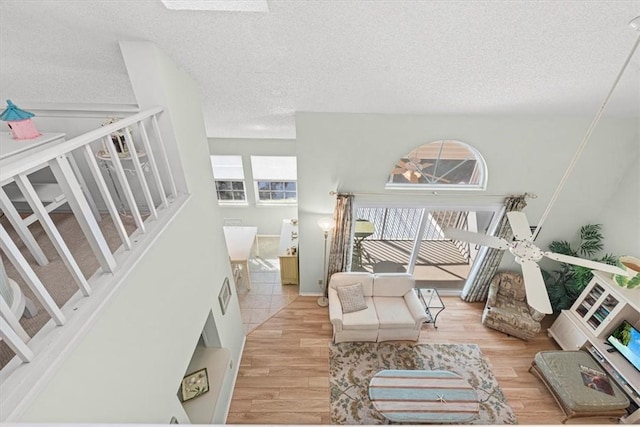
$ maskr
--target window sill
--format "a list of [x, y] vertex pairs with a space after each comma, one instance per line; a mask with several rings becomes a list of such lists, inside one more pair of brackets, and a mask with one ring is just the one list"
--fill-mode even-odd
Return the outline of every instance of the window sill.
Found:
[[250, 205], [246, 202], [224, 202], [218, 201], [218, 205], [221, 207], [247, 207]]
[[296, 207], [298, 206], [297, 202], [295, 203], [271, 203], [259, 202], [254, 206], [259, 207]]

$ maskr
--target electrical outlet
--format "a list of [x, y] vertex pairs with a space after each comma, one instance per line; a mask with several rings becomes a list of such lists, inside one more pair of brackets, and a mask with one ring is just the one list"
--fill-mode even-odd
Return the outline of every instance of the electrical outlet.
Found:
[[318, 279], [318, 285], [322, 285], [323, 284], [323, 280], [322, 279]]

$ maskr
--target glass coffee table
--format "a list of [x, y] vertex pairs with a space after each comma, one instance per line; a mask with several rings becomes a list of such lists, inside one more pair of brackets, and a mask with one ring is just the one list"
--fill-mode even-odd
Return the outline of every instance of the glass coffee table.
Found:
[[427, 314], [428, 320], [424, 323], [432, 323], [437, 330], [436, 320], [438, 316], [445, 308], [444, 304], [436, 289], [434, 288], [415, 288], [416, 292], [424, 307]]

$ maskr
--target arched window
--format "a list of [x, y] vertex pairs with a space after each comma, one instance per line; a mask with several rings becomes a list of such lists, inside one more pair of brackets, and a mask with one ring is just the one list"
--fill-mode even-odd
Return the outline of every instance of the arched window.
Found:
[[439, 140], [421, 146], [413, 150], [399, 160], [390, 173], [386, 188], [391, 189], [449, 189], [482, 190], [486, 189], [487, 177], [486, 163], [478, 151], [469, 145], [459, 141], [451, 140]]

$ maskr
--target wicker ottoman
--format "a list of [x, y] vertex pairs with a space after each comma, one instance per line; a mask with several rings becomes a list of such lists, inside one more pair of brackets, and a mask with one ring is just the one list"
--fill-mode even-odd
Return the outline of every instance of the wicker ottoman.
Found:
[[591, 388], [585, 385], [582, 372], [592, 369], [603, 373], [603, 368], [595, 361], [589, 353], [582, 351], [544, 351], [536, 354], [529, 371], [539, 377], [550, 391], [566, 415], [563, 424], [570, 418], [585, 417], [611, 418], [616, 419], [624, 415], [630, 402], [610, 377], [608, 382], [611, 386], [613, 394]]

